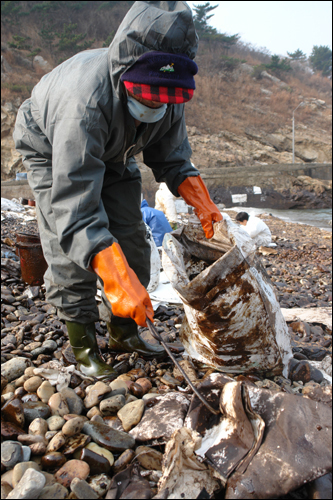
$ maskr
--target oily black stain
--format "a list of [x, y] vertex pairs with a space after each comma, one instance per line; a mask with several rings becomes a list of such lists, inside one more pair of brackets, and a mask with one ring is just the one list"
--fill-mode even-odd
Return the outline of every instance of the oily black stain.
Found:
[[[210, 429], [216, 425], [217, 425], [220, 419], [220, 415], [214, 415], [200, 402], [191, 412], [191, 421], [193, 425], [195, 430], [202, 435], [204, 434], [207, 429]], [[218, 410], [218, 404], [213, 406], [214, 408]], [[209, 402], [206, 395], [205, 399]]]
[[216, 276], [208, 283], [199, 275], [190, 283], [189, 288], [190, 296], [188, 299], [189, 304], [195, 309], [202, 310], [208, 307], [217, 297], [217, 296], [227, 292], [229, 288], [230, 288], [240, 281], [242, 277], [248, 268], [248, 264], [244, 261], [239, 265], [222, 280], [219, 275]]
[[[219, 366], [221, 362], [221, 356], [230, 356], [230, 360], [223, 360], [223, 365], [227, 367], [232, 367], [235, 363], [235, 357], [238, 357], [238, 364], [249, 364], [254, 351], [250, 349], [256, 342], [260, 343], [261, 351], [266, 347], [269, 348], [270, 344], [269, 338], [265, 343], [265, 330], [268, 336], [270, 333], [270, 328], [266, 325], [260, 325], [256, 324], [252, 329], [242, 336], [235, 338], [234, 335], [229, 333], [230, 329], [229, 327], [233, 322], [235, 311], [233, 311], [228, 318], [221, 318], [217, 312], [212, 315], [206, 316], [199, 321], [199, 326], [202, 333], [210, 342], [211, 349], [214, 353], [213, 358]], [[212, 357], [212, 352], [208, 350], [205, 346], [201, 346], [200, 350], [210, 357]], [[255, 372], [255, 366], [253, 369], [249, 368], [249, 370]], [[217, 333], [212, 334], [213, 329]], [[226, 346], [229, 348], [226, 353]]]

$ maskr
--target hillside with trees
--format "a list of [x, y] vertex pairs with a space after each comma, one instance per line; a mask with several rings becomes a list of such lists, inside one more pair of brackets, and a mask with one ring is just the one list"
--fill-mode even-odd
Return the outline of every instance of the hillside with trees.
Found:
[[[200, 40], [196, 61], [199, 67], [194, 98], [186, 106], [186, 116], [194, 163], [199, 166], [232, 166], [291, 162], [291, 134], [292, 114], [296, 107], [296, 162], [331, 162], [331, 115], [332, 105], [331, 92], [332, 52], [328, 47], [315, 45], [308, 60], [300, 48], [285, 58], [242, 42], [240, 34], [226, 35], [211, 27], [210, 22], [216, 8], [205, 2], [194, 7], [195, 24]], [[20, 165], [11, 141], [12, 129], [18, 107], [30, 94], [33, 87], [44, 74], [79, 51], [109, 46], [120, 23], [133, 2], [129, 1], [54, 1], [1, 1], [1, 33], [2, 135], [2, 178], [9, 178]]]

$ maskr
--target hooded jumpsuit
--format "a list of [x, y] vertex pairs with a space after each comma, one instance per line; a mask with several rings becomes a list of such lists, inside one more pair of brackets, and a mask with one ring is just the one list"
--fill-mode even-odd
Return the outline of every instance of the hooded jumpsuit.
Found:
[[[134, 120], [128, 111], [120, 77], [144, 52], [157, 51], [186, 54], [193, 59], [197, 49], [197, 39], [190, 10], [185, 2], [135, 2], [123, 20], [109, 48], [84, 51], [67, 60], [42, 78], [19, 110], [13, 135], [16, 148], [22, 155], [28, 174], [28, 181], [35, 195], [39, 229], [44, 254], [48, 267], [44, 277], [47, 300], [58, 309], [59, 318], [82, 323], [98, 321], [99, 313], [95, 299], [98, 278], [89, 265], [94, 256], [115, 242], [119, 243], [129, 263], [143, 285], [147, 287], [150, 277], [150, 246], [145, 237], [145, 227], [140, 209], [141, 195], [141, 175], [133, 156], [143, 151], [144, 163], [151, 168], [157, 182], [166, 182], [172, 193], [178, 197], [177, 188], [187, 177], [200, 175], [191, 164], [190, 157], [192, 152], [188, 141], [184, 116], [184, 104], [169, 105], [163, 118], [156, 123], [142, 124], [136, 129]], [[103, 302], [111, 316], [111, 305], [103, 295]], [[113, 316], [111, 320], [115, 323], [125, 321]]]

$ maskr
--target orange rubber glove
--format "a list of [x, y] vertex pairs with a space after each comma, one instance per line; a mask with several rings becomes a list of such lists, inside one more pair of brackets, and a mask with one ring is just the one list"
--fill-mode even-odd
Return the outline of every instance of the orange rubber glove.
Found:
[[146, 321], [146, 316], [153, 322], [154, 311], [148, 294], [146, 290], [139, 280], [135, 273], [129, 266], [123, 251], [118, 243], [113, 243], [111, 246], [98, 253], [92, 260], [92, 267], [98, 276], [103, 280], [105, 293], [112, 306], [112, 311], [114, 315], [124, 318], [130, 317], [140, 326], [147, 326]]
[[208, 239], [212, 238], [214, 234], [213, 223], [224, 219], [223, 218], [219, 210], [211, 199], [207, 188], [200, 175], [195, 177], [188, 177], [182, 182], [178, 188], [178, 193], [182, 196], [186, 203], [194, 207], [195, 209], [195, 213], [198, 217], [205, 233], [206, 238]]

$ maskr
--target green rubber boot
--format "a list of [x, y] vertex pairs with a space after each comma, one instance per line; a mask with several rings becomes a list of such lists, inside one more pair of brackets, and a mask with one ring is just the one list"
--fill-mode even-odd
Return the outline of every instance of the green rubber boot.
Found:
[[138, 352], [139, 356], [146, 359], [161, 358], [166, 356], [167, 354], [163, 347], [158, 345], [152, 345], [142, 339], [139, 335], [137, 325], [134, 323], [129, 323], [117, 325], [107, 322], [107, 328], [110, 334], [109, 347], [111, 351], [120, 352]]
[[75, 322], [66, 321], [69, 339], [73, 352], [78, 363], [78, 368], [83, 374], [83, 375], [95, 377], [99, 379], [115, 379], [119, 374], [109, 365], [105, 363], [100, 354], [97, 342], [94, 322], [86, 324], [82, 324]]

